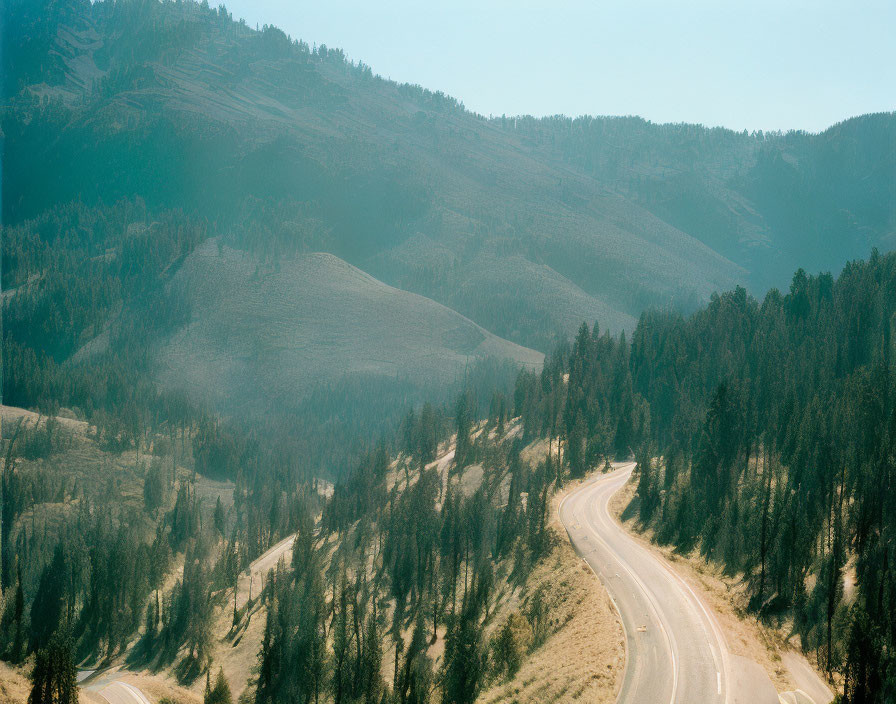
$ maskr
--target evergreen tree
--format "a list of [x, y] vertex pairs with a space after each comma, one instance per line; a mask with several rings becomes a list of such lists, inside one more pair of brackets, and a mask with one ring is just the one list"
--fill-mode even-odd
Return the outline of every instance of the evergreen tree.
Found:
[[472, 461], [472, 444], [470, 436], [472, 424], [472, 412], [469, 393], [462, 393], [458, 397], [455, 407], [455, 424], [456, 435], [455, 464], [460, 470]]
[[232, 694], [228, 683], [224, 675], [222, 667], [219, 671], [216, 677], [214, 687], [210, 687], [210, 680], [207, 672], [206, 687], [203, 704], [232, 704]]
[[446, 637], [442, 681], [442, 691], [443, 701], [455, 702], [459, 704], [473, 704], [481, 689], [485, 666], [484, 656], [481, 641], [481, 630], [477, 614], [472, 605], [468, 605], [453, 620]]
[[13, 663], [19, 663], [22, 657], [25, 643], [24, 640], [24, 610], [25, 608], [22, 581], [21, 563], [17, 564], [17, 576], [13, 607], [13, 639], [9, 656], [9, 660]]
[[31, 675], [31, 689], [27, 704], [78, 704], [78, 695], [77, 674], [71, 638], [66, 630], [58, 630], [49, 641], [46, 647], [39, 650], [35, 657], [35, 662]]
[[223, 538], [225, 534], [225, 517], [223, 508], [220, 497], [217, 497], [214, 513], [214, 526], [219, 535]]

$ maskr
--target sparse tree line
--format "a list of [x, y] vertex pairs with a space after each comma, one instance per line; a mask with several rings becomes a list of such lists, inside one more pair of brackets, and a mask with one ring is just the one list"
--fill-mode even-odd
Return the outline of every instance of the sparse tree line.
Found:
[[[527, 651], [544, 641], [546, 620], [542, 594], [531, 595], [525, 616], [517, 612], [496, 625], [494, 594], [498, 578], [523, 583], [533, 564], [550, 550], [551, 540], [546, 529], [550, 498], [557, 473], [548, 460], [533, 469], [519, 459], [523, 440], [502, 439], [510, 415], [502, 395], [495, 395], [489, 420], [480, 424], [471, 393], [460, 395], [451, 418], [428, 406], [408, 415], [401, 427], [399, 456], [394, 464], [383, 446], [370, 453], [343, 481], [337, 483], [317, 526], [309, 518], [299, 526], [291, 565], [280, 570], [269, 580], [264, 597], [269, 605], [255, 697], [258, 704], [292, 701], [375, 702], [472, 702], [493, 679], [514, 675]], [[445, 484], [434, 463], [448, 433], [455, 439], [455, 455], [448, 465], [450, 477], [459, 475], [473, 462], [485, 466], [482, 485], [470, 495], [463, 492], [456, 481]], [[441, 637], [445, 650], [438, 665], [429, 650]], [[539, 625], [537, 640], [528, 621]]]
[[[67, 677], [60, 665], [83, 660], [98, 663], [123, 655], [131, 662], [173, 667], [183, 680], [190, 681], [210, 668], [214, 609], [224, 607], [241, 571], [275, 542], [294, 532], [300, 516], [313, 512], [316, 500], [303, 488], [305, 476], [292, 454], [259, 444], [237, 429], [207, 424], [186, 433], [186, 440], [168, 439], [165, 426], [149, 445], [168, 454], [137, 454], [137, 477], [142, 479], [142, 496], [122, 495], [115, 472], [86, 484], [76, 476], [43, 469], [45, 461], [64, 462], [71, 441], [53, 439], [64, 432], [47, 419], [32, 427], [14, 426], [6, 438], [2, 479], [2, 517], [0, 535], [0, 657], [15, 664], [30, 662], [36, 688], [32, 704], [61, 701], [57, 683]], [[203, 502], [197, 494], [197, 468], [214, 478], [225, 476], [235, 479], [232, 501]], [[181, 564], [182, 575], [168, 588], [165, 580]], [[175, 455], [179, 442], [185, 442], [190, 456]], [[192, 474], [182, 464], [192, 464]]]

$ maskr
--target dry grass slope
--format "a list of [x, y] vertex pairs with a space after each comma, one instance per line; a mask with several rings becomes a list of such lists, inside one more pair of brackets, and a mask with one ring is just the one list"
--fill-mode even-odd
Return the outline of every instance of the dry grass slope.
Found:
[[30, 688], [27, 676], [27, 671], [23, 668], [15, 668], [4, 662], [0, 662], [0, 704], [23, 704], [27, 701]]
[[250, 255], [208, 241], [186, 260], [172, 283], [189, 297], [192, 320], [163, 346], [160, 355], [162, 382], [223, 408], [245, 399], [246, 406], [290, 407], [317, 383], [355, 378], [391, 379], [430, 389], [462, 380], [465, 367], [477, 359], [491, 358], [534, 367], [539, 367], [544, 355], [499, 338], [459, 314], [427, 298], [388, 286], [330, 254], [306, 254], [281, 263], [275, 271], [266, 268]]

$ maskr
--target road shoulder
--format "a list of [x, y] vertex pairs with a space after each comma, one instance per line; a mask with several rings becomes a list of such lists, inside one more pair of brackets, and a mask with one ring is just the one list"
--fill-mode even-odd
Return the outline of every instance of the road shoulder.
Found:
[[[790, 648], [779, 631], [765, 626], [745, 612], [747, 600], [744, 587], [739, 578], [724, 576], [720, 570], [697, 555], [683, 556], [669, 547], [658, 545], [651, 540], [651, 529], [641, 531], [634, 516], [636, 511], [625, 511], [633, 501], [637, 502], [635, 484], [630, 481], [611, 499], [609, 507], [611, 515], [640, 543], [664, 559], [667, 565], [688, 582], [706, 605], [713, 611], [725, 637], [728, 649], [737, 662], [753, 662], [765, 673], [777, 692], [781, 693], [796, 690], [813, 691], [815, 704], [827, 704], [834, 698], [821, 676], [809, 663], [804, 656]], [[737, 669], [751, 673], [749, 681], [758, 683], [761, 679], [751, 666]], [[824, 702], [824, 691], [829, 695]]]
[[513, 678], [494, 683], [476, 700], [485, 704], [508, 702], [539, 704], [546, 701], [557, 703], [584, 701], [600, 704], [614, 704], [622, 681], [625, 664], [625, 644], [621, 622], [604, 587], [585, 562], [576, 554], [558, 517], [557, 508], [563, 497], [580, 484], [566, 486], [563, 492], [554, 497], [549, 526], [554, 543], [551, 553], [538, 563], [526, 580], [525, 592], [530, 596], [540, 589], [545, 596], [551, 623], [551, 632], [543, 644], [528, 655]]

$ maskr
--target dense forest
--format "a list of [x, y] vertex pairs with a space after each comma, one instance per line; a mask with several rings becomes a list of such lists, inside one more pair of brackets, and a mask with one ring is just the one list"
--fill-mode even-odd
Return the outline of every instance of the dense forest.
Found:
[[568, 474], [576, 478], [599, 464], [604, 456], [634, 454], [638, 462], [638, 511], [643, 524], [653, 526], [657, 539], [688, 553], [694, 549], [747, 581], [754, 615], [774, 623], [789, 622], [806, 650], [816, 653], [820, 667], [843, 680], [843, 702], [888, 702], [896, 695], [896, 561], [896, 403], [896, 356], [896, 256], [874, 253], [869, 261], [849, 263], [838, 278], [795, 273], [788, 294], [772, 289], [760, 304], [741, 288], [714, 297], [706, 308], [688, 317], [669, 312], [645, 312], [629, 341], [582, 327], [572, 346], [558, 350], [541, 375], [522, 374], [515, 394], [528, 432], [563, 440]]

